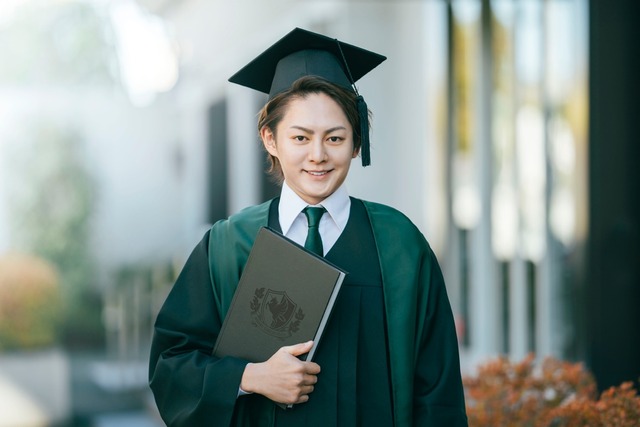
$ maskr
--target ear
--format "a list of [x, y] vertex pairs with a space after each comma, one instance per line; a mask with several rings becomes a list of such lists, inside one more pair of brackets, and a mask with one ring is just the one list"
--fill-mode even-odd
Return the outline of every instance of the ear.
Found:
[[264, 146], [267, 152], [273, 156], [277, 158], [277, 149], [275, 136], [271, 130], [265, 125], [260, 131], [260, 135]]
[[354, 159], [358, 156], [360, 152], [360, 148], [353, 150], [352, 159]]

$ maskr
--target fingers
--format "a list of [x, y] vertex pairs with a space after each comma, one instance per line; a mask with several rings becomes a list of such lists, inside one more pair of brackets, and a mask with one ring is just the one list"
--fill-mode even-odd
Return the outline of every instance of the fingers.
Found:
[[302, 387], [300, 390], [300, 396], [296, 402], [297, 403], [301, 403], [308, 402], [309, 400], [309, 395], [313, 392], [314, 388], [312, 385], [310, 386]]
[[286, 403], [300, 403], [308, 401], [308, 395], [312, 393], [318, 380], [317, 376], [320, 372], [320, 366], [313, 362], [300, 361], [297, 356], [307, 353], [311, 349], [313, 341], [283, 347], [268, 360], [264, 362], [247, 365], [241, 381], [241, 386], [243, 390], [261, 394], [277, 402]]
[[315, 376], [321, 372], [321, 369], [319, 365], [313, 362], [304, 362], [305, 367], [305, 371], [307, 374], [311, 374]]
[[[297, 357], [298, 356], [308, 353], [311, 349], [313, 345], [313, 341], [306, 341], [308, 342], [282, 347], [280, 350]], [[317, 375], [320, 371], [320, 367], [318, 364], [311, 362], [301, 362], [305, 373], [310, 374]]]
[[294, 356], [299, 356], [309, 352], [313, 345], [313, 341], [306, 341], [308, 342], [283, 347], [280, 349]]
[[300, 389], [301, 396], [302, 395], [307, 395], [313, 392], [315, 387], [312, 385], [308, 385], [310, 386], [302, 386]]
[[309, 401], [309, 396], [314, 390], [314, 385], [309, 385], [307, 386], [302, 386], [296, 391], [294, 396], [287, 402], [281, 402], [284, 403], [303, 403]]

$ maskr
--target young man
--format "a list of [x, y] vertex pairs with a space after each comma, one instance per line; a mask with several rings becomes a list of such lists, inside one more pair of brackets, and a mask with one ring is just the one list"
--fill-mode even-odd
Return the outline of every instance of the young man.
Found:
[[[271, 163], [271, 171], [282, 183], [282, 193], [278, 198], [244, 210], [214, 225], [194, 250], [157, 318], [151, 355], [150, 383], [162, 416], [169, 426], [231, 425], [262, 426], [467, 426], [454, 324], [442, 277], [436, 258], [422, 234], [401, 212], [386, 206], [349, 197], [344, 183], [352, 160], [362, 153], [363, 164], [368, 164], [368, 112], [353, 83], [384, 60], [383, 56], [298, 28], [280, 40], [229, 80], [271, 94], [260, 115], [258, 128]], [[215, 358], [211, 353], [258, 229], [268, 225], [302, 245], [308, 239], [308, 223], [314, 221], [311, 211], [318, 212], [321, 244], [315, 249], [328, 260], [348, 272], [313, 363], [297, 358], [310, 350], [311, 342], [281, 348], [268, 361], [253, 363], [233, 357]], [[275, 403], [295, 403], [292, 409], [282, 410]]]

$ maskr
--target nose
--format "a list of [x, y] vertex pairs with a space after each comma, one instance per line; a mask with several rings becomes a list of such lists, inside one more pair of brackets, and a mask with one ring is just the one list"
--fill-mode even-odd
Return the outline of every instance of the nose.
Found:
[[309, 160], [315, 163], [320, 163], [326, 160], [327, 156], [326, 148], [322, 140], [318, 138], [314, 138], [309, 146], [309, 152], [308, 154]]

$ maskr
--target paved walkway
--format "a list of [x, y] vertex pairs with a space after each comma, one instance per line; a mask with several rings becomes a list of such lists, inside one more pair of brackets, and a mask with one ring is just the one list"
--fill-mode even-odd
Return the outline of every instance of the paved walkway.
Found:
[[92, 427], [164, 427], [164, 423], [162, 423], [150, 416], [148, 412], [144, 411], [139, 411], [137, 412], [116, 413], [110, 414], [105, 414], [94, 417], [91, 421]]
[[48, 425], [52, 423], [59, 427], [165, 427], [157, 413], [147, 382], [147, 369], [146, 362], [131, 363], [108, 359], [103, 353], [67, 353], [53, 349], [40, 351], [5, 353], [0, 360], [0, 427], [19, 427]]
[[126, 365], [105, 361], [102, 355], [77, 355], [72, 355], [71, 386], [73, 419], [68, 427], [166, 427], [155, 412], [155, 408], [150, 392], [146, 386], [146, 365]]

